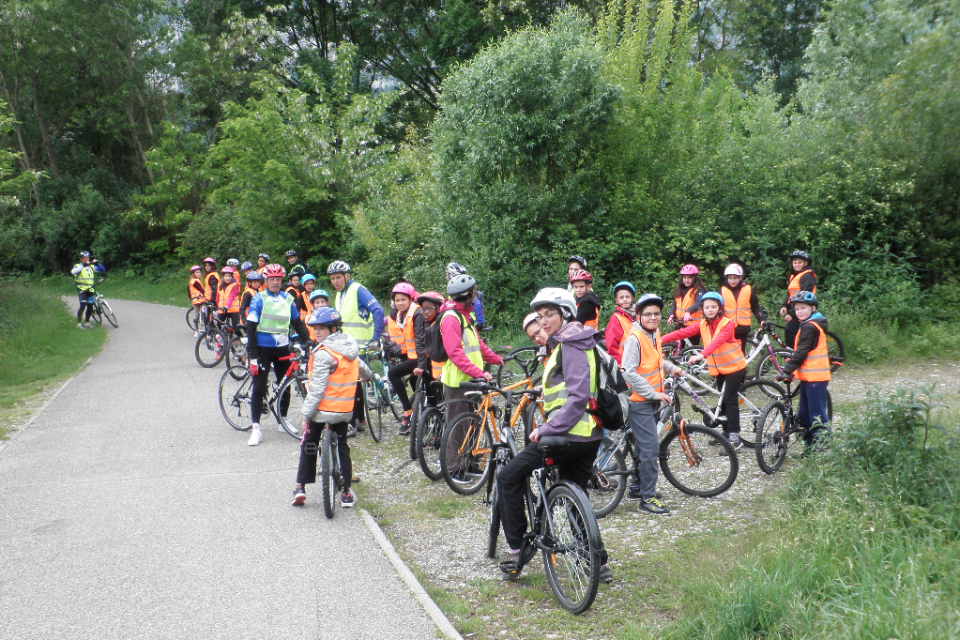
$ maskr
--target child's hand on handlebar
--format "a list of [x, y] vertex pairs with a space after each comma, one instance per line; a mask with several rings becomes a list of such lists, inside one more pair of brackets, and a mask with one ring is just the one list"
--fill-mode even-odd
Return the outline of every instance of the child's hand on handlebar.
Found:
[[704, 360], [704, 356], [701, 354], [697, 354], [688, 358], [687, 363], [689, 365], [693, 365]]
[[487, 383], [491, 382], [493, 380], [493, 376], [492, 374], [488, 372], [483, 372], [483, 377]]
[[668, 405], [672, 403], [672, 398], [666, 394], [664, 393], [658, 393], [657, 396], [659, 400], [663, 403]]

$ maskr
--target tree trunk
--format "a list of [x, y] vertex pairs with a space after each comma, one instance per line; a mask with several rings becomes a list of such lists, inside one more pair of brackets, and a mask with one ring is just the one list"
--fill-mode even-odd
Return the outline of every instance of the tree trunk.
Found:
[[139, 155], [142, 160], [144, 168], [148, 176], [151, 186], [156, 186], [154, 175], [149, 165], [149, 161], [145, 154], [138, 132], [134, 115], [134, 107], [128, 101], [125, 106], [129, 124], [130, 124], [132, 135]]
[[61, 180], [61, 175], [54, 150], [52, 141], [49, 134], [43, 112], [40, 100], [39, 85], [39, 73], [33, 70], [30, 74], [33, 90], [34, 104], [38, 125], [47, 155], [50, 166], [51, 174], [55, 180]]

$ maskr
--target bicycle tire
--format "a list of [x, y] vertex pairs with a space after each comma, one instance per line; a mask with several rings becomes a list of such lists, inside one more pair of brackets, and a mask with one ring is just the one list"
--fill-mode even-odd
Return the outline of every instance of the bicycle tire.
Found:
[[[295, 376], [290, 376], [284, 380], [277, 391], [274, 401], [276, 414], [280, 419], [280, 423], [285, 432], [292, 437], [298, 440], [302, 438], [301, 426], [304, 420], [303, 413], [307, 392], [305, 385]], [[290, 394], [289, 404], [285, 412], [282, 410], [281, 403], [283, 396], [288, 393]]]
[[686, 424], [683, 430], [692, 449], [688, 454], [679, 438], [679, 430], [675, 427], [661, 440], [659, 451], [659, 464], [664, 476], [672, 485], [685, 494], [701, 497], [711, 497], [721, 494], [731, 487], [738, 475], [739, 467], [738, 456], [728, 440], [719, 433], [702, 425], [694, 424]]
[[246, 346], [238, 336], [233, 336], [230, 341], [230, 347], [227, 351], [225, 356], [226, 360], [226, 365], [228, 368], [232, 366], [240, 366], [247, 367], [249, 361]]
[[319, 457], [319, 461], [321, 480], [322, 502], [325, 516], [330, 520], [335, 516], [336, 502], [336, 483], [333, 476], [333, 464], [332, 460], [333, 452], [331, 430], [325, 428], [321, 438], [321, 444]]
[[434, 407], [430, 407], [425, 410], [419, 427], [416, 439], [416, 455], [422, 471], [427, 478], [432, 481], [439, 481], [443, 476], [439, 454], [445, 419], [445, 415], [441, 409]]
[[221, 333], [214, 329], [209, 329], [200, 335], [195, 344], [195, 357], [200, 366], [207, 368], [214, 368], [222, 362], [225, 356], [224, 339]]
[[496, 558], [498, 540], [500, 528], [500, 514], [496, 482], [494, 479], [494, 485], [491, 494], [490, 514], [488, 524], [487, 558]]
[[118, 323], [115, 315], [112, 309], [109, 304], [106, 300], [101, 298], [100, 303], [101, 312], [103, 316], [114, 328], [118, 328]]
[[539, 348], [532, 346], [528, 347], [519, 347], [510, 351], [503, 357], [504, 362], [496, 374], [497, 386], [501, 388], [520, 381], [529, 376], [533, 379], [533, 384], [537, 385], [542, 376], [538, 375], [539, 364], [536, 359]]
[[756, 427], [756, 443], [755, 452], [758, 465], [766, 474], [772, 474], [780, 469], [786, 457], [788, 443], [788, 439], [783, 437], [783, 431], [786, 420], [787, 408], [783, 403], [775, 401], [767, 405]]
[[[370, 433], [371, 437], [376, 443], [380, 443], [382, 438], [382, 404], [379, 400], [379, 394], [375, 387], [375, 382], [363, 383], [365, 384], [374, 387], [373, 393], [377, 397], [377, 401], [374, 407], [371, 407], [369, 402], [365, 404], [364, 412], [366, 417], [367, 427]], [[377, 419], [374, 424], [374, 417]]]
[[[598, 451], [598, 455], [593, 467], [593, 474], [587, 484], [586, 494], [597, 518], [602, 518], [612, 512], [620, 503], [625, 493], [629, 474], [626, 469], [625, 455], [619, 450], [610, 451], [603, 443]], [[598, 466], [601, 458], [608, 453], [612, 453], [602, 469]]]
[[[444, 479], [454, 492], [463, 495], [473, 495], [483, 486], [492, 467], [490, 449], [493, 439], [489, 424], [485, 424], [479, 413], [467, 412], [455, 417], [444, 432], [440, 448], [440, 461]], [[475, 453], [478, 449], [487, 453]]]
[[739, 390], [740, 422], [740, 439], [744, 446], [752, 449], [755, 445], [755, 427], [763, 410], [771, 399], [785, 398], [787, 391], [780, 385], [769, 380], [757, 379], [744, 383]]
[[[586, 496], [578, 486], [562, 480], [548, 491], [544, 506], [551, 513], [551, 518], [543, 517], [539, 531], [541, 539], [553, 541], [555, 546], [542, 552], [543, 565], [547, 580], [555, 597], [561, 606], [569, 612], [578, 615], [589, 609], [595, 599], [599, 586], [602, 544], [597, 520]], [[550, 530], [551, 521], [555, 529]]]
[[[239, 431], [249, 431], [252, 425], [250, 401], [252, 397], [252, 377], [248, 370], [236, 366], [224, 372], [219, 383], [219, 404], [222, 415], [231, 427]], [[239, 372], [234, 369], [241, 369]]]
[[[786, 349], [775, 349], [772, 358], [769, 352], [761, 356], [756, 366], [754, 379], [758, 380], [762, 379], [769, 380], [774, 380], [780, 373], [786, 361], [792, 354], [792, 350]], [[775, 358], [777, 367], [772, 363]]]
[[411, 460], [417, 460], [416, 447], [416, 433], [418, 429], [418, 424], [422, 414], [425, 394], [422, 376], [418, 378], [416, 393], [415, 391], [411, 406], [411, 414], [408, 419], [409, 432], [408, 453]]
[[187, 309], [185, 319], [188, 326], [194, 332], [198, 331], [199, 315], [199, 309], [196, 305], [191, 305], [191, 308]]
[[828, 351], [829, 359], [831, 364], [830, 368], [831, 372], [836, 372], [844, 362], [844, 347], [842, 342], [836, 334], [830, 331], [824, 330]]
[[98, 325], [102, 323], [102, 313], [99, 304], [95, 298], [92, 306], [92, 310], [91, 317]]

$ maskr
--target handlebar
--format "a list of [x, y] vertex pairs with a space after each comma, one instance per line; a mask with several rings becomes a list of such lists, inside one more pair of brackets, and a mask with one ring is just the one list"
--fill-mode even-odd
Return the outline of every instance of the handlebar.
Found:
[[514, 395], [518, 394], [536, 396], [540, 395], [542, 391], [542, 387], [536, 387], [528, 389], [522, 389], [508, 390], [502, 389], [486, 382], [484, 378], [473, 378], [468, 381], [459, 383], [459, 388], [465, 390], [476, 391], [484, 393], [499, 393], [505, 395], [509, 394]]

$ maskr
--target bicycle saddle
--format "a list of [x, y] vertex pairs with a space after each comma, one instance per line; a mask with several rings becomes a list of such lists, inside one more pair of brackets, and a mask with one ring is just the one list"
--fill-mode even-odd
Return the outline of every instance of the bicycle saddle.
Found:
[[569, 440], [563, 436], [544, 436], [539, 439], [538, 444], [540, 451], [546, 453], [558, 451], [569, 446]]

